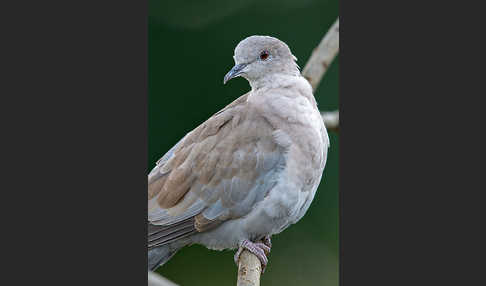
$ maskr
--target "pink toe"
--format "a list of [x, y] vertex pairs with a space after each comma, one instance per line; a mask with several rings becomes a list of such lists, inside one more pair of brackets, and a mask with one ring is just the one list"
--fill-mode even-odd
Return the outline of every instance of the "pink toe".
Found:
[[262, 267], [262, 273], [264, 272], [268, 263], [268, 259], [265, 255], [270, 252], [270, 247], [264, 243], [260, 242], [254, 243], [248, 240], [244, 240], [241, 244], [239, 248], [234, 257], [236, 265], [237, 263], [238, 265], [239, 257], [243, 249], [246, 249], [255, 255], [260, 260]]
[[256, 246], [262, 249], [265, 253], [266, 254], [270, 253], [271, 247], [270, 247], [267, 245], [263, 243], [259, 242], [260, 243], [256, 243]]

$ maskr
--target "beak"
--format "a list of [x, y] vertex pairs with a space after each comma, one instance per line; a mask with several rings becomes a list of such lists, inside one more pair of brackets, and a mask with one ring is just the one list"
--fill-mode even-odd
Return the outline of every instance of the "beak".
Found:
[[240, 64], [236, 65], [225, 75], [224, 80], [224, 85], [227, 82], [231, 79], [239, 76], [243, 73], [243, 69], [248, 65], [246, 64]]

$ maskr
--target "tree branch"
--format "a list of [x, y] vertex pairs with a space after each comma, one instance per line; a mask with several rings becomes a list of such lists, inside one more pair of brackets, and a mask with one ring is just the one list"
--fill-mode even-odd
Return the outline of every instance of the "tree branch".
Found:
[[[316, 89], [325, 73], [329, 67], [339, 50], [339, 20], [338, 18], [328, 31], [319, 44], [314, 50], [310, 58], [304, 68], [302, 74], [310, 83], [314, 91]], [[237, 286], [260, 286], [261, 264], [258, 258], [253, 254], [246, 250], [243, 250], [240, 256], [238, 266], [238, 273]], [[337, 131], [339, 126], [339, 111], [332, 112], [321, 112], [326, 128]]]
[[[310, 83], [314, 91], [317, 89], [321, 80], [339, 51], [339, 19], [337, 19], [323, 38], [318, 46], [314, 50], [310, 58], [304, 68], [302, 74]], [[339, 111], [330, 112], [321, 112], [326, 128], [338, 132], [339, 130]]]
[[178, 285], [159, 275], [154, 272], [148, 271], [148, 286], [178, 286]]
[[260, 278], [262, 267], [259, 259], [252, 253], [245, 249], [241, 252], [239, 260], [238, 267], [237, 286], [260, 286]]
[[302, 74], [310, 83], [314, 91], [317, 88], [326, 71], [327, 71], [339, 50], [339, 20], [338, 18], [328, 31], [319, 44], [314, 50], [310, 58], [304, 68]]
[[337, 109], [336, 111], [328, 112], [321, 112], [321, 115], [323, 119], [325, 125], [328, 130], [332, 130], [338, 132], [339, 130], [339, 112]]

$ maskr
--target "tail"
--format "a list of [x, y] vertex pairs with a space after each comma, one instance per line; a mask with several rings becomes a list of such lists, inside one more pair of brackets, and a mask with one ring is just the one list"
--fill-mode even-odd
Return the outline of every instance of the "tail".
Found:
[[149, 249], [148, 252], [148, 268], [150, 271], [154, 271], [156, 269], [161, 265], [165, 264], [180, 248], [175, 249], [171, 249], [169, 244], [168, 244], [155, 248]]
[[157, 267], [166, 263], [178, 250], [186, 245], [190, 244], [189, 236], [196, 232], [194, 225], [194, 218], [192, 217], [182, 221], [166, 226], [158, 226], [148, 223], [148, 269], [152, 271], [156, 269]]

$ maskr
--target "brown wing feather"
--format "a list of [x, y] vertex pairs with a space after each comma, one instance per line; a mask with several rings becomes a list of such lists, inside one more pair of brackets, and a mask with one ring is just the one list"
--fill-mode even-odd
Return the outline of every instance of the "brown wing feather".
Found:
[[[182, 234], [176, 231], [203, 231], [213, 228], [226, 219], [245, 215], [257, 200], [261, 200], [272, 186], [263, 184], [263, 176], [269, 174], [277, 165], [282, 164], [282, 155], [284, 151], [275, 143], [272, 137], [273, 128], [268, 121], [257, 113], [257, 109], [247, 106], [247, 94], [236, 100], [188, 134], [172, 149], [159, 162], [149, 175], [149, 220], [152, 224], [165, 225], [164, 233], [159, 233], [153, 241], [165, 241]], [[192, 219], [193, 227], [192, 229], [185, 224]]]

